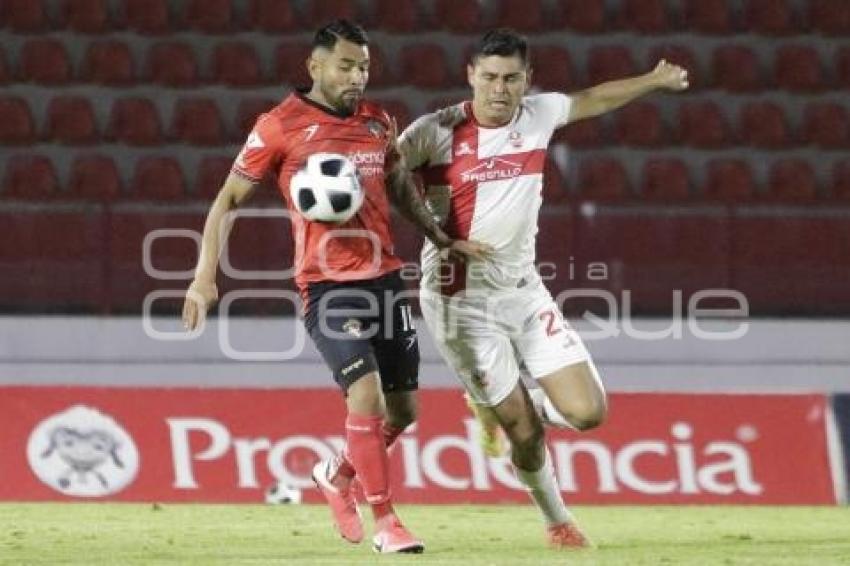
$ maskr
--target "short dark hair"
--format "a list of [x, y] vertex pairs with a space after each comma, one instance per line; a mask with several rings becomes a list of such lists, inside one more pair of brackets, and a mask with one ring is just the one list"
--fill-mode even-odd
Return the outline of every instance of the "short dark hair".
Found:
[[529, 64], [528, 42], [525, 37], [514, 30], [509, 28], [498, 28], [487, 32], [478, 42], [475, 47], [472, 57], [472, 62], [475, 63], [482, 57], [495, 55], [504, 57], [519, 56], [525, 66]]
[[361, 46], [369, 44], [368, 35], [362, 27], [345, 19], [337, 19], [325, 25], [317, 30], [314, 36], [313, 43], [313, 48], [324, 47], [331, 51], [339, 40], [343, 39]]

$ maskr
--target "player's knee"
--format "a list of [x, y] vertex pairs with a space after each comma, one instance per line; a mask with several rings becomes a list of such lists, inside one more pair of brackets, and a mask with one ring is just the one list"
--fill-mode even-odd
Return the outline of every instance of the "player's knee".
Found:
[[399, 429], [405, 429], [416, 421], [417, 415], [416, 405], [411, 404], [406, 404], [401, 406], [387, 407], [387, 419], [392, 426]]
[[534, 470], [539, 469], [543, 462], [544, 432], [543, 428], [539, 426], [534, 426], [527, 429], [509, 436], [511, 440], [511, 450], [513, 463], [522, 469], [529, 470]]
[[605, 420], [607, 416], [607, 404], [604, 398], [594, 398], [575, 404], [570, 408], [569, 415], [566, 416], [569, 422], [578, 430], [583, 431], [589, 430], [600, 426]]

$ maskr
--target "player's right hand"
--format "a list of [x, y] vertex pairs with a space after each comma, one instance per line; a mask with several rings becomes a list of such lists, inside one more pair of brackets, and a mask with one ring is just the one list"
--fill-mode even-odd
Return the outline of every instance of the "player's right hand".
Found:
[[445, 250], [450, 258], [456, 259], [462, 261], [470, 260], [485, 261], [493, 254], [494, 248], [489, 244], [472, 240], [462, 240], [458, 239], [453, 241]]
[[652, 72], [654, 78], [659, 87], [671, 90], [677, 91], [686, 90], [689, 86], [688, 72], [683, 67], [670, 63], [663, 59], [661, 59]]
[[198, 328], [203, 322], [209, 309], [218, 299], [218, 294], [217, 287], [214, 282], [194, 280], [187, 291], [186, 297], [184, 302], [182, 314], [183, 325], [186, 330], [192, 331]]

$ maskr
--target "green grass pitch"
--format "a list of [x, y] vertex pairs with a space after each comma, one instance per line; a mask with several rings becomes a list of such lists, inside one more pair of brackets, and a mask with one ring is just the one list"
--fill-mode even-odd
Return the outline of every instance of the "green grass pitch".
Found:
[[[594, 565], [743, 564], [759, 565], [850, 564], [850, 509], [838, 507], [755, 507], [733, 506], [693, 507], [579, 507], [573, 510], [598, 547], [588, 551], [558, 552], [545, 548], [541, 521], [531, 506], [399, 506], [399, 513], [412, 530], [426, 541], [425, 555], [374, 556], [368, 539], [358, 546], [343, 542], [330, 527], [328, 510], [322, 506], [98, 504], [0, 504], [0, 565], [159, 565], [388, 564], [590, 564]], [[367, 521], [367, 536], [372, 522]]]

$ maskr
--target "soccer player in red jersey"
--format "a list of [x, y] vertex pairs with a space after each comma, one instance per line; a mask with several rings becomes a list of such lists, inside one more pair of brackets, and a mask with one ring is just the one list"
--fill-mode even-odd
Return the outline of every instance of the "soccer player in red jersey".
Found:
[[[198, 266], [184, 305], [183, 319], [187, 328], [196, 328], [217, 296], [215, 279], [223, 237], [220, 230], [228, 212], [243, 204], [266, 173], [274, 174], [279, 189], [292, 214], [295, 249], [295, 281], [305, 303], [305, 325], [344, 394], [348, 412], [345, 425], [347, 445], [342, 454], [334, 460], [315, 465], [313, 479], [329, 503], [337, 529], [345, 539], [356, 544], [363, 539], [363, 525], [350, 486], [356, 473], [375, 520], [374, 549], [379, 552], [422, 552], [425, 546], [400, 523], [391, 503], [387, 449], [415, 418], [415, 392], [418, 387], [419, 353], [409, 303], [400, 293], [405, 289], [399, 273], [402, 263], [393, 253], [389, 207], [391, 201], [438, 248], [455, 257], [485, 258], [490, 247], [461, 239], [451, 240], [435, 222], [395, 150], [395, 122], [376, 104], [363, 100], [369, 65], [368, 37], [360, 26], [339, 19], [317, 30], [307, 64], [313, 87], [292, 92], [279, 105], [259, 117], [211, 209], [206, 222]], [[308, 221], [297, 213], [288, 193], [291, 178], [312, 154], [322, 152], [345, 154], [357, 167], [366, 194], [362, 207], [352, 219], [340, 225]]]

